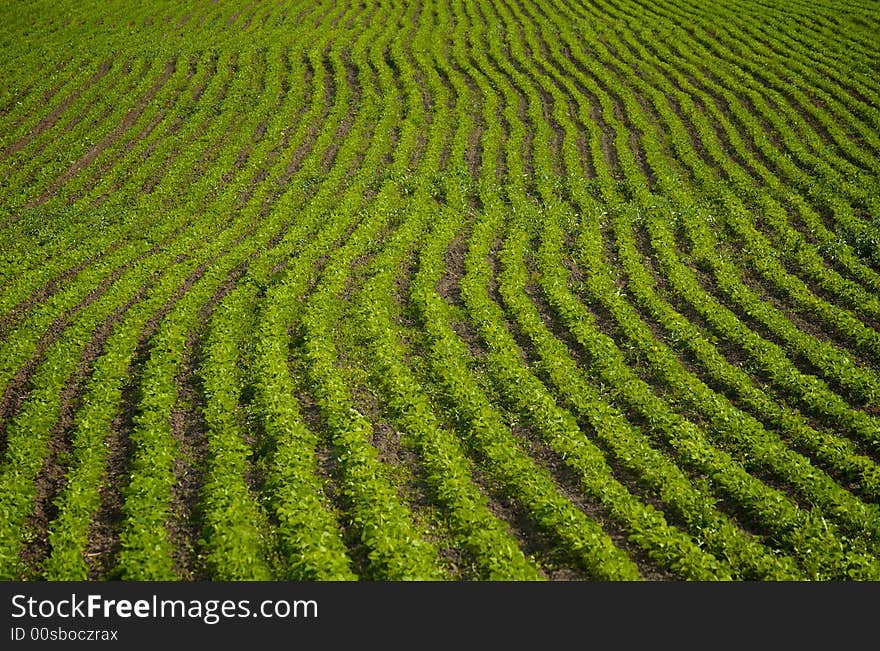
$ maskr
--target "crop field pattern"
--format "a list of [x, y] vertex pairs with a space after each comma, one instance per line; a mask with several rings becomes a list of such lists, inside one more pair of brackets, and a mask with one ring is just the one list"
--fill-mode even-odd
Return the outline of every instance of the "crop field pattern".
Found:
[[24, 580], [880, 580], [880, 5], [874, 0], [299, 0], [19, 1], [0, 8], [0, 578]]

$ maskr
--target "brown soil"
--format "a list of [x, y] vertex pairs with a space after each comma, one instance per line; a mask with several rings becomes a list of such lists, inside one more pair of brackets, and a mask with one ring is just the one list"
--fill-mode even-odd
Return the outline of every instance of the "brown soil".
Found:
[[[32, 92], [36, 83], [30, 83], [23, 88], [0, 109], [0, 116], [4, 116], [9, 113], [17, 107], [19, 102]], [[44, 106], [48, 105], [53, 98], [59, 93], [66, 80], [60, 80], [50, 88], [43, 92], [40, 103]], [[14, 121], [10, 130], [18, 129], [28, 116], [24, 111]], [[66, 60], [56, 65], [52, 73], [55, 74], [63, 71], [70, 62]], [[0, 161], [4, 160], [11, 152], [12, 146], [9, 146], [0, 151]]]
[[149, 342], [161, 322], [179, 301], [204, 274], [211, 260], [196, 267], [181, 286], [145, 324], [134, 356], [129, 368], [128, 377], [132, 379], [123, 389], [122, 407], [114, 420], [107, 444], [111, 452], [107, 465], [107, 474], [101, 489], [101, 505], [93, 520], [86, 555], [91, 561], [90, 579], [105, 578], [114, 566], [119, 549], [119, 535], [122, 524], [123, 489], [131, 458], [132, 445], [129, 437], [134, 428], [133, 419], [140, 401], [140, 386], [137, 380], [149, 356]]
[[[571, 78], [581, 96], [589, 102], [589, 113], [591, 121], [600, 129], [600, 142], [606, 164], [615, 176], [619, 167], [616, 152], [614, 146], [614, 132], [603, 119], [601, 105], [597, 97], [576, 78]], [[577, 71], [586, 77], [592, 78], [590, 71], [585, 69], [583, 65], [573, 54], [568, 46], [563, 44], [561, 48], [561, 52], [568, 62], [577, 69]]]
[[[334, 102], [336, 89], [332, 69], [327, 62], [327, 57], [331, 46], [329, 42], [322, 53], [322, 61], [325, 69], [324, 92], [321, 114], [310, 126], [302, 142], [296, 147], [291, 158], [286, 165], [283, 173], [275, 180], [276, 188], [272, 194], [272, 198], [267, 200], [263, 206], [262, 211], [267, 215], [271, 205], [284, 191], [288, 183], [301, 167], [306, 156], [311, 150], [318, 136], [321, 126], [325, 124], [327, 116]], [[304, 94], [304, 98], [311, 97], [312, 83], [315, 72], [310, 61], [306, 59], [305, 63], [306, 73], [306, 86], [307, 90]], [[308, 105], [304, 100], [303, 108], [297, 117], [301, 118]]]
[[[362, 385], [351, 393], [356, 408], [368, 418], [374, 427], [370, 442], [376, 449], [381, 463], [391, 468], [403, 470], [399, 474], [403, 478], [392, 480], [403, 503], [407, 505], [413, 513], [417, 523], [427, 523], [432, 531], [436, 528], [445, 529], [445, 524], [437, 520], [442, 517], [437, 511], [436, 500], [433, 495], [416, 452], [402, 440], [406, 436], [383, 419], [382, 408], [378, 397]], [[461, 574], [465, 569], [460, 550], [445, 544], [441, 537], [428, 533], [425, 538], [437, 547], [452, 580], [467, 580], [468, 577]]]
[[[28, 143], [53, 127], [67, 108], [81, 96], [84, 92], [95, 84], [109, 72], [112, 66], [112, 60], [104, 62], [88, 81], [76, 89], [54, 108], [52, 112], [37, 124], [31, 132], [21, 139], [10, 146], [1, 156], [5, 158], [23, 149]], [[58, 90], [50, 93], [49, 100]]]
[[[331, 143], [322, 155], [321, 162], [321, 169], [324, 174], [328, 173], [332, 167], [338, 153], [354, 122], [357, 111], [361, 104], [362, 90], [359, 83], [357, 66], [351, 61], [349, 56], [343, 54], [341, 57], [345, 71], [345, 79], [351, 95], [348, 111], [337, 128]], [[325, 60], [325, 65], [331, 70], [329, 59]]]
[[392, 299], [401, 309], [395, 320], [401, 325], [411, 328], [416, 327], [415, 322], [411, 317], [408, 298], [413, 277], [418, 268], [418, 261], [416, 252], [411, 252], [399, 267], [399, 272], [395, 277], [392, 292]]
[[175, 24], [174, 29], [179, 30], [185, 26], [189, 22], [193, 15], [193, 12], [188, 12], [179, 19]]
[[568, 107], [569, 120], [577, 126], [577, 132], [575, 135], [575, 143], [580, 156], [581, 167], [581, 171], [573, 170], [572, 172], [575, 177], [580, 174], [589, 179], [596, 178], [597, 174], [596, 169], [586, 136], [588, 132], [586, 126], [582, 124], [578, 117], [577, 108], [576, 104], [570, 100]]
[[370, 4], [369, 10], [366, 3], [362, 0], [358, 6], [359, 11], [353, 14], [346, 20], [345, 27], [350, 30], [355, 28], [356, 21], [360, 20], [361, 24], [369, 25], [373, 17], [381, 6], [377, 4]]
[[236, 22], [241, 13], [241, 11], [236, 11], [227, 19], [226, 23], [226, 27], [229, 28]]
[[[171, 164], [179, 157], [184, 145], [180, 144], [174, 150], [150, 177], [144, 180], [141, 189], [142, 194], [151, 194], [167, 172]], [[211, 57], [208, 69], [199, 81], [194, 90], [191, 101], [195, 103], [199, 101], [207, 85], [217, 72], [218, 57], [216, 55]], [[210, 120], [203, 120], [192, 133], [189, 139], [193, 142], [198, 142], [210, 123]], [[170, 126], [168, 131], [169, 137], [176, 135], [185, 120], [178, 115]], [[145, 160], [152, 155], [156, 145], [152, 145], [143, 158]], [[103, 195], [95, 200], [95, 205], [102, 203], [109, 195]], [[119, 190], [119, 185], [114, 185], [110, 194]], [[220, 94], [224, 94], [226, 90], [222, 89]]]
[[[526, 77], [537, 91], [541, 102], [541, 108], [543, 119], [551, 128], [549, 160], [551, 165], [551, 172], [558, 177], [564, 177], [566, 173], [562, 151], [562, 144], [565, 137], [564, 130], [554, 117], [553, 112], [555, 101], [552, 95], [533, 72], [525, 68], [519, 60], [511, 57], [510, 62], [522, 76]], [[565, 92], [563, 87], [553, 74], [549, 73], [543, 65], [537, 65], [538, 70]], [[532, 52], [527, 43], [523, 42], [525, 57], [532, 57]], [[549, 58], [549, 52], [544, 51], [543, 55]]]
[[108, 253], [117, 249], [120, 245], [121, 241], [115, 241], [99, 254], [85, 259], [65, 270], [61, 274], [33, 292], [27, 299], [15, 307], [0, 319], [0, 338], [5, 338], [10, 331], [16, 328], [34, 307], [44, 302], [62, 288], [68, 281], [85, 268]]
[[111, 132], [106, 135], [83, 156], [58, 178], [38, 197], [30, 201], [26, 207], [32, 207], [46, 202], [61, 186], [93, 162], [97, 157], [123, 134], [130, 129], [149, 103], [174, 72], [176, 68], [176, 59], [171, 59], [166, 64], [164, 70], [146, 93]]
[[[442, 298], [455, 307], [462, 308], [463, 304], [460, 294], [460, 282], [464, 275], [464, 258], [467, 245], [467, 239], [470, 229], [465, 228], [460, 231], [447, 249], [445, 267], [446, 271], [437, 284], [437, 291]], [[450, 319], [450, 326], [456, 334], [467, 346], [470, 353], [475, 357], [482, 358], [486, 353], [486, 345], [470, 323], [463, 317], [453, 314]]]
[[[471, 95], [471, 101], [473, 108], [471, 115], [474, 125], [468, 136], [468, 143], [465, 153], [465, 162], [471, 175], [475, 179], [479, 177], [483, 153], [482, 137], [486, 129], [486, 125], [482, 113], [483, 101], [482, 94], [474, 78], [466, 71], [455, 64], [455, 71], [463, 77]], [[469, 62], [473, 65], [473, 59]]]
[[[566, 343], [569, 349], [569, 353], [578, 363], [581, 368], [589, 369], [589, 361], [580, 351], [578, 345], [565, 330], [558, 325], [551, 316], [551, 308], [545, 304], [542, 297], [534, 290], [527, 291], [541, 314], [546, 326], [562, 341]], [[660, 451], [677, 463], [678, 455], [672, 447], [664, 440], [651, 434], [654, 428], [644, 417], [637, 413], [633, 413], [623, 405], [615, 405], [621, 410], [632, 425], [644, 431], [651, 439], [652, 447]], [[766, 533], [762, 527], [755, 525], [752, 517], [738, 505], [723, 498], [717, 499], [717, 507], [732, 516], [743, 530], [763, 538]], [[689, 474], [694, 474], [686, 468], [682, 468]], [[585, 375], [590, 375], [585, 370]]]
[[[221, 148], [228, 138], [230, 131], [226, 130], [220, 136], [218, 140], [206, 148], [201, 156], [186, 176], [184, 182], [187, 186], [203, 175], [210, 165], [216, 158]], [[216, 106], [221, 107], [228, 93], [231, 83], [239, 71], [238, 64], [238, 54], [235, 53], [229, 67], [229, 72], [225, 79], [216, 99], [214, 102]], [[197, 128], [198, 133], [203, 133], [217, 117], [209, 114]]]
[[540, 575], [550, 580], [564, 581], [573, 580], [585, 580], [589, 578], [580, 568], [572, 567], [569, 558], [560, 558], [548, 536], [536, 526], [524, 507], [514, 499], [504, 494], [500, 487], [474, 465], [471, 469], [471, 475], [475, 485], [486, 498], [489, 512], [499, 520], [507, 525], [507, 531], [517, 542], [519, 547], [527, 557], [534, 559], [539, 566]]
[[[819, 325], [806, 320], [800, 316], [800, 311], [793, 307], [777, 288], [769, 286], [766, 280], [757, 277], [747, 270], [741, 276], [742, 283], [762, 301], [772, 306], [781, 313], [801, 331], [817, 340], [836, 347], [863, 367], [871, 368], [871, 362], [857, 352], [852, 350], [850, 343], [834, 332], [829, 332]], [[743, 324], [762, 338], [781, 347], [798, 370], [804, 374], [822, 377], [828, 382], [844, 397], [858, 408], [867, 407], [862, 402], [857, 400], [832, 377], [821, 371], [803, 356], [790, 349], [790, 345], [778, 337], [756, 319], [748, 315], [738, 306], [732, 303], [714, 287], [714, 283], [707, 285], [708, 279], [707, 274], [697, 273], [702, 285], [707, 292], [711, 293], [731, 310]]]
[[462, 228], [456, 235], [446, 250], [445, 257], [444, 273], [438, 281], [436, 286], [437, 292], [443, 299], [452, 304], [461, 306], [462, 302], [460, 294], [460, 281], [465, 276], [464, 260], [467, 248], [467, 242], [470, 228]]
[[258, 9], [255, 9], [249, 13], [244, 22], [241, 29], [243, 31], [247, 30], [250, 26], [253, 20], [258, 12]]
[[[101, 164], [96, 174], [88, 181], [83, 184], [70, 198], [70, 202], [75, 202], [83, 195], [92, 190], [111, 169], [118, 165], [119, 161], [132, 151], [136, 145], [147, 139], [161, 122], [165, 119], [167, 113], [177, 102], [182, 93], [186, 90], [196, 71], [197, 59], [193, 58], [189, 63], [189, 69], [183, 81], [174, 91], [171, 97], [166, 100], [161, 110], [150, 119], [149, 123], [142, 128], [140, 132], [124, 142], [121, 148]], [[119, 190], [120, 184], [116, 183], [110, 193], [112, 194]], [[142, 158], [146, 158], [151, 150], [148, 150]], [[153, 143], [150, 148], [155, 148], [157, 143]]]
[[[289, 132], [285, 131], [281, 142], [268, 152], [261, 162], [261, 167], [249, 184], [247, 188], [242, 190], [236, 203], [238, 207], [245, 205], [253, 195], [257, 187], [268, 175], [270, 169], [282, 150], [286, 148], [290, 139]], [[268, 123], [267, 119], [257, 127], [256, 138], [246, 149], [246, 153], [240, 153], [235, 165], [237, 171], [241, 168], [255, 145], [265, 134]], [[281, 91], [271, 112], [273, 115], [279, 111], [291, 88], [289, 78], [285, 75], [281, 80]], [[290, 74], [291, 68], [288, 49], [281, 52], [282, 67], [286, 74]], [[305, 107], [300, 107], [299, 113], [291, 123], [296, 125]], [[226, 182], [231, 179], [231, 175], [227, 173], [223, 177]]]
[[242, 169], [249, 158], [254, 147], [262, 138], [265, 134], [268, 120], [264, 118], [256, 127], [250, 142], [240, 149], [233, 164], [233, 169], [223, 173], [222, 178], [223, 183], [229, 183], [234, 177], [236, 172]]
[[422, 157], [427, 148], [428, 141], [427, 134], [433, 121], [433, 109], [435, 102], [428, 89], [427, 80], [424, 73], [419, 67], [415, 59], [410, 56], [409, 63], [419, 91], [422, 105], [425, 127], [419, 131], [416, 137], [416, 141], [410, 159], [410, 167], [414, 169]]
[[[301, 387], [296, 393], [296, 399], [300, 407], [300, 411], [303, 422], [320, 440], [315, 450], [317, 462], [316, 471], [323, 489], [325, 500], [337, 516], [342, 533], [343, 541], [352, 564], [352, 571], [358, 576], [367, 576], [369, 572], [368, 548], [360, 539], [350, 519], [350, 507], [342, 489], [342, 472], [340, 468], [336, 450], [329, 440], [326, 424], [319, 407], [306, 387]], [[293, 377], [302, 377], [305, 372], [293, 373], [296, 369], [292, 369]]]
[[175, 381], [178, 398], [171, 415], [172, 434], [179, 446], [173, 469], [176, 480], [172, 490], [172, 499], [167, 526], [174, 550], [174, 565], [177, 575], [185, 580], [208, 580], [207, 567], [198, 554], [200, 527], [198, 506], [204, 479], [204, 469], [208, 446], [206, 425], [204, 420], [205, 398], [198, 372], [201, 357], [200, 338], [204, 332], [204, 328], [217, 305], [234, 287], [246, 268], [244, 263], [232, 271], [227, 279], [201, 309], [198, 318], [199, 328], [189, 333]]
[[[68, 134], [83, 121], [92, 116], [86, 128], [96, 130], [103, 129], [103, 124], [112, 113], [114, 108], [113, 104], [107, 104], [101, 107], [99, 100], [93, 100], [79, 112], [59, 127], [53, 138], [48, 138], [37, 141], [28, 155], [33, 160], [42, 155], [46, 149]], [[102, 91], [104, 96], [115, 90], [132, 72], [131, 62], [125, 60], [118, 75], [109, 80], [108, 84]], [[127, 87], [121, 91], [123, 95], [129, 94], [136, 85], [139, 78], [143, 76], [149, 68], [149, 62], [145, 61], [142, 71], [132, 79]], [[27, 183], [37, 184], [34, 169], [29, 172]]]
[[[55, 342], [63, 331], [69, 326], [74, 316], [90, 305], [107, 291], [110, 286], [129, 268], [138, 260], [136, 259], [129, 262], [115, 270], [94, 289], [77, 305], [66, 314], [57, 318], [41, 336], [37, 342], [34, 352], [28, 360], [21, 366], [7, 385], [0, 402], [0, 449], [5, 449], [5, 431], [7, 423], [20, 408], [29, 392], [30, 380], [47, 348]], [[149, 252], [137, 258], [141, 259], [153, 253], [156, 247]]]
[[[437, 75], [445, 89], [446, 95], [446, 101], [445, 105], [450, 115], [454, 115], [459, 100], [457, 96], [455, 88], [449, 78], [448, 73], [445, 69], [437, 67], [436, 70]], [[440, 155], [438, 163], [438, 168], [443, 171], [447, 166], [451, 156], [452, 136], [444, 130], [443, 136], [445, 139]]]
[[557, 488], [561, 494], [592, 520], [599, 524], [605, 533], [609, 535], [617, 547], [627, 552], [628, 556], [637, 563], [641, 576], [647, 580], [672, 580], [676, 578], [674, 574], [657, 566], [656, 562], [651, 559], [646, 552], [629, 541], [626, 532], [621, 525], [612, 519], [605, 508], [600, 503], [584, 494], [580, 487], [580, 480], [558, 455], [551, 449], [529, 428], [523, 425], [516, 425], [511, 428], [512, 432], [533, 459], [542, 467], [548, 470], [553, 477]]
[[204, 419], [204, 399], [197, 373], [199, 352], [197, 348], [199, 334], [194, 331], [189, 333], [175, 382], [177, 389], [177, 400], [170, 417], [172, 435], [178, 444], [178, 450], [173, 465], [174, 480], [169, 515], [166, 526], [173, 549], [172, 555], [175, 573], [183, 580], [207, 580], [207, 568], [198, 554], [199, 525], [196, 513], [204, 480], [204, 462], [207, 452], [207, 437]]
[[104, 480], [99, 490], [101, 504], [90, 525], [89, 540], [84, 552], [89, 568], [88, 580], [102, 580], [110, 578], [119, 549], [119, 532], [123, 523], [123, 500], [120, 488], [129, 476], [133, 447], [128, 435], [134, 428], [134, 419], [140, 399], [140, 388], [137, 381], [146, 358], [146, 349], [139, 351], [135, 360], [129, 368], [131, 378], [122, 391], [122, 407], [114, 419], [106, 442], [109, 452]]
[[22, 559], [32, 576], [37, 575], [43, 562], [50, 553], [48, 527], [57, 515], [57, 507], [53, 501], [66, 485], [67, 460], [72, 448], [71, 434], [74, 426], [74, 417], [81, 404], [86, 384], [93, 371], [93, 367], [114, 327], [131, 307], [141, 300], [147, 291], [145, 287], [106, 318], [92, 333], [91, 339], [83, 351], [76, 370], [65, 386], [60, 396], [60, 408], [58, 418], [50, 430], [49, 441], [49, 452], [39, 473], [35, 479], [36, 493], [33, 510], [24, 528], [33, 533], [32, 542], [22, 549]]

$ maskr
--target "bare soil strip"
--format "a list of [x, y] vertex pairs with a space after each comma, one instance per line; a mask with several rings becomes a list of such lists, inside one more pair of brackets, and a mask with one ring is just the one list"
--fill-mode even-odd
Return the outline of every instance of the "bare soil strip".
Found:
[[69, 180], [92, 163], [99, 155], [131, 127], [162, 86], [166, 83], [175, 70], [176, 66], [176, 57], [167, 62], [163, 71], [147, 92], [123, 118], [117, 126], [58, 178], [40, 195], [28, 203], [27, 208], [44, 203], [62, 186]]

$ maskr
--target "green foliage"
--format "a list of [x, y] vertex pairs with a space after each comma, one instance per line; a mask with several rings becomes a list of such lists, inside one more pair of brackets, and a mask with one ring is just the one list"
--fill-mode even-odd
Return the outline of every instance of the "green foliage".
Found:
[[[0, 96], [0, 579], [431, 580], [538, 580], [560, 568], [594, 579], [634, 580], [653, 574], [691, 580], [876, 580], [880, 574], [880, 248], [880, 97], [876, 11], [865, 6], [642, 0], [307, 3], [63, 2], [0, 8], [0, 53], [6, 73]], [[392, 455], [375, 436], [386, 423], [401, 434]]]

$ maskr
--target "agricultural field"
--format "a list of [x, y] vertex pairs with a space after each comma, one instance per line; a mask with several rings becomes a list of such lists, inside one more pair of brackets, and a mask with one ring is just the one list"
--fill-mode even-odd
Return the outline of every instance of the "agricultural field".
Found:
[[8, 580], [880, 580], [880, 5], [874, 0], [254, 0], [174, 1], [18, 0], [0, 5], [0, 558], [0, 578]]

